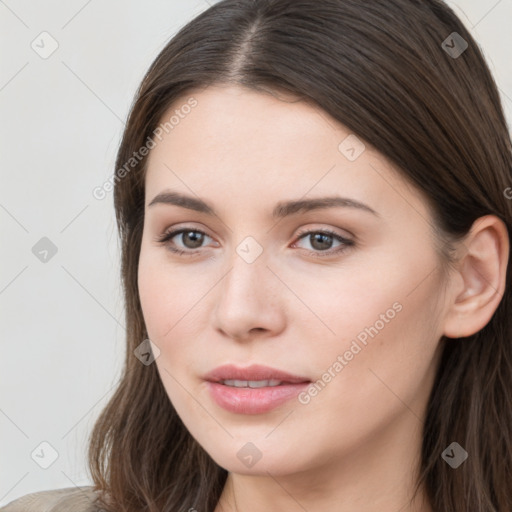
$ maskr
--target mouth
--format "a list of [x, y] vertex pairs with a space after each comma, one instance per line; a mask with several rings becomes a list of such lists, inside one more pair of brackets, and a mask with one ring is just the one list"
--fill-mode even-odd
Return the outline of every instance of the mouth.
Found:
[[225, 365], [215, 369], [204, 377], [211, 397], [215, 403], [227, 411], [239, 414], [261, 414], [269, 411], [285, 403], [297, 395], [311, 383], [310, 379], [285, 372], [274, 368], [258, 365], [254, 365], [244, 368], [237, 367], [233, 365]]
[[251, 388], [274, 387], [284, 385], [293, 384], [290, 382], [285, 382], [274, 379], [270, 380], [223, 380], [219, 383], [231, 387], [242, 388]]
[[236, 366], [232, 364], [227, 364], [218, 367], [204, 376], [204, 379], [211, 382], [215, 382], [237, 387], [255, 387], [276, 386], [284, 384], [294, 384], [307, 382], [311, 382], [309, 378], [291, 374], [285, 371], [266, 366], [254, 364], [245, 368]]

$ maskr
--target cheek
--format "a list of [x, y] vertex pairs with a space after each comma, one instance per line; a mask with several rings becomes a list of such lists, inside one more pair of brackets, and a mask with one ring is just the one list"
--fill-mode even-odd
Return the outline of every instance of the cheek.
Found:
[[140, 257], [138, 272], [138, 290], [145, 323], [150, 337], [156, 341], [172, 336], [174, 332], [190, 323], [190, 319], [194, 316], [196, 307], [192, 308], [205, 293], [204, 288], [207, 284], [204, 279], [185, 271], [178, 271], [170, 265], [164, 251], [147, 249], [142, 248]]
[[335, 342], [320, 341], [321, 347], [308, 355], [315, 364], [318, 378], [317, 397], [311, 397], [311, 414], [325, 414], [326, 403], [336, 404], [330, 413], [333, 417], [343, 413], [350, 420], [353, 430], [364, 430], [367, 420], [361, 410], [371, 410], [376, 422], [403, 411], [406, 403], [419, 417], [422, 413], [422, 405], [431, 387], [436, 365], [434, 359], [440, 335], [440, 307], [439, 296], [440, 284], [435, 275], [431, 275], [416, 287], [411, 285], [406, 272], [402, 277], [388, 275], [392, 284], [375, 290], [374, 296], [365, 301], [347, 302], [347, 317], [341, 309], [336, 324], [334, 313], [331, 317], [335, 329], [339, 334]]
[[302, 324], [308, 331], [301, 336], [307, 346], [307, 339], [315, 340], [314, 345], [317, 349], [319, 343], [327, 352], [330, 347], [340, 351], [356, 337], [364, 344], [365, 340], [372, 339], [370, 333], [389, 331], [389, 325], [402, 323], [405, 315], [401, 312], [405, 309], [415, 310], [426, 297], [416, 300], [417, 294], [412, 293], [420, 269], [429, 266], [413, 261], [400, 261], [393, 255], [386, 259], [385, 255], [380, 254], [378, 259], [358, 260], [354, 265], [340, 266], [321, 277], [313, 276], [306, 278], [289, 275], [287, 282], [291, 282], [295, 291], [309, 311], [298, 302], [290, 321]]
[[350, 390], [351, 397], [358, 397], [353, 406], [361, 399], [367, 402], [373, 402], [375, 397], [389, 392], [376, 375], [396, 386], [397, 391], [406, 395], [427, 372], [441, 335], [440, 321], [441, 303], [440, 299], [441, 281], [437, 268], [434, 254], [425, 253], [423, 257], [411, 258], [390, 256], [381, 258], [356, 272], [343, 272], [342, 277], [316, 286], [314, 295], [308, 295], [308, 304], [322, 320], [324, 325], [313, 315], [308, 314], [301, 324], [303, 345], [301, 357], [311, 362], [311, 368], [317, 377], [337, 391]]
[[159, 265], [155, 264], [154, 260], [149, 253], [142, 250], [139, 262], [138, 275], [138, 288], [140, 301], [144, 319], [148, 334], [151, 339], [156, 341], [162, 335], [166, 318], [165, 305], [168, 299], [168, 288], [165, 281], [162, 277]]
[[[155, 252], [142, 250], [140, 257], [138, 275], [138, 287], [142, 311], [148, 336], [160, 349], [160, 355], [155, 361], [159, 374], [169, 399], [182, 417], [187, 417], [187, 410], [194, 405], [182, 386], [186, 384], [191, 361], [197, 360], [197, 347], [190, 341], [199, 337], [200, 321], [197, 316], [201, 310], [199, 300], [205, 293], [196, 285], [200, 280], [186, 277], [181, 273], [174, 271], [168, 263], [159, 261], [160, 255]], [[200, 410], [194, 413], [200, 415]]]

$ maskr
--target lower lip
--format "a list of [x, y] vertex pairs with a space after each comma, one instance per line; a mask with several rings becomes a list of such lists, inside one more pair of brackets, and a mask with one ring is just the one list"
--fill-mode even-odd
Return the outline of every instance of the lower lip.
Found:
[[214, 401], [221, 407], [231, 412], [242, 414], [258, 414], [267, 412], [295, 397], [302, 391], [309, 386], [310, 382], [306, 382], [295, 384], [288, 384], [270, 387], [254, 388], [238, 388], [214, 382], [207, 382], [209, 391]]

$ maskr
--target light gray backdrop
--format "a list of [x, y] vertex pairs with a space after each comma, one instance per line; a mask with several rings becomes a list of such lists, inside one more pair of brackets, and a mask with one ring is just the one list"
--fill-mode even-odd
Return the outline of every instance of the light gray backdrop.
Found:
[[[124, 313], [119, 277], [119, 253], [111, 192], [103, 199], [96, 199], [91, 192], [113, 174], [115, 154], [130, 103], [143, 74], [158, 52], [178, 29], [215, 0], [157, 0], [134, 2], [86, 0], [31, 2], [27, 0], [0, 0], [0, 127], [0, 223], [2, 232], [0, 274], [0, 311], [2, 320], [0, 422], [0, 507], [26, 493], [41, 490], [91, 484], [85, 465], [86, 440], [94, 421], [116, 386], [124, 356]], [[500, 88], [510, 126], [512, 118], [512, 30], [512, 0], [461, 0], [450, 2], [483, 49]]]

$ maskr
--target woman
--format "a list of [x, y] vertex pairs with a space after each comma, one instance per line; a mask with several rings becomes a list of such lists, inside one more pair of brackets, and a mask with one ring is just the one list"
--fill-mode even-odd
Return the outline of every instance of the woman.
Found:
[[244, 512], [279, 510], [506, 512], [512, 509], [512, 377], [510, 239], [512, 228], [512, 146], [496, 86], [476, 42], [451, 10], [438, 0], [223, 0], [198, 16], [173, 38], [152, 64], [137, 93], [118, 154], [114, 182], [115, 209], [122, 245], [122, 270], [128, 330], [125, 370], [118, 389], [96, 423], [88, 452], [94, 487], [37, 493], [32, 509], [17, 500], [3, 510], [60, 510]]

